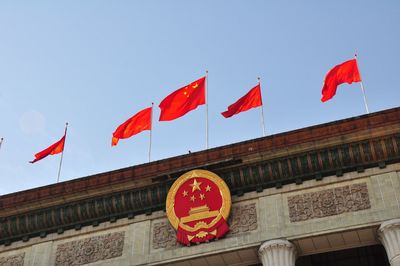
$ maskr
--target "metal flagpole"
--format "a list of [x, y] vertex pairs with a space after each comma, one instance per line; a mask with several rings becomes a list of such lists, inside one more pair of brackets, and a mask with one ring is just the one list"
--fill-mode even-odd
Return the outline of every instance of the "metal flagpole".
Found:
[[[263, 102], [261, 105], [261, 122], [262, 126], [263, 138], [266, 135], [265, 130], [264, 116], [263, 107]], [[261, 94], [260, 78], [259, 76], [258, 79], [258, 84], [260, 87], [260, 92]], [[262, 99], [262, 93], [261, 95], [261, 101]]]
[[206, 70], [206, 87], [205, 91], [206, 101], [206, 149], [210, 148], [209, 147], [208, 132], [208, 70]]
[[0, 141], [0, 151], [2, 146], [3, 140], [3, 138], [1, 138]]
[[[63, 158], [64, 148], [63, 149], [63, 150], [61, 154], [61, 157], [59, 167], [58, 175], [57, 179], [57, 183], [59, 182], [61, 169], [62, 165]], [[65, 130], [64, 137], [66, 138], [68, 123], [67, 121], [65, 128]], [[64, 147], [65, 145], [65, 140], [67, 139], [64, 139]]]
[[151, 162], [151, 154], [152, 142], [152, 138], [153, 122], [152, 124], [153, 118], [153, 112], [154, 104], [152, 101], [151, 117], [151, 122], [150, 120], [151, 126], [149, 137], [149, 162]]
[[[364, 102], [367, 114], [371, 113], [369, 111], [369, 110], [367, 102], [367, 100], [364, 87], [363, 85], [363, 81], [361, 77], [361, 73], [360, 76], [360, 84], [363, 95]], [[355, 58], [357, 63], [357, 67], [358, 67], [357, 54], [355, 54], [354, 58]]]

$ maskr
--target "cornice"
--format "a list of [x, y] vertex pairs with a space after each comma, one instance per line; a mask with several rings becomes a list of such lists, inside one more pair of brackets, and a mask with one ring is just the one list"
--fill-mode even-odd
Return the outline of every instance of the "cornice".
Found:
[[320, 180], [325, 176], [334, 175], [340, 177], [343, 173], [352, 171], [363, 172], [366, 168], [377, 167], [383, 168], [388, 164], [400, 162], [400, 107], [377, 113], [330, 123], [230, 145], [142, 165], [101, 174], [44, 187], [11, 194], [0, 197], [0, 243], [9, 244], [13, 241], [39, 236], [45, 237], [47, 233], [56, 232], [61, 233], [65, 230], [90, 225], [96, 225], [104, 221], [113, 221], [125, 217], [131, 218], [139, 214], [149, 214], [154, 211], [164, 209], [165, 201], [168, 190], [174, 180], [183, 173], [195, 168], [210, 170], [216, 173], [224, 179], [233, 195], [240, 196], [247, 192], [255, 191], [260, 192], [267, 188], [274, 187], [278, 188], [291, 183], [300, 184], [304, 181], [313, 179]]
[[242, 142], [171, 158], [81, 178], [6, 195], [0, 196], [0, 218], [4, 210], [16, 209], [18, 212], [27, 210], [34, 206], [43, 208], [102, 195], [148, 186], [170, 178], [175, 178], [186, 171], [198, 168], [212, 170], [238, 163], [244, 160], [250, 161], [267, 160], [319, 148], [332, 146], [394, 133], [400, 132], [400, 108], [394, 108], [375, 113], [346, 119], [287, 132]]
[[[254, 161], [216, 168], [213, 171], [223, 178], [233, 195], [240, 196], [247, 192], [255, 191], [260, 192], [267, 188], [274, 187], [278, 188], [291, 183], [300, 184], [304, 181], [313, 179], [320, 180], [325, 176], [334, 175], [340, 177], [346, 172], [356, 171], [363, 172], [366, 168], [377, 167], [385, 168], [387, 164], [400, 162], [400, 131], [399, 133], [375, 138], [312, 150], [268, 160]], [[154, 211], [165, 209], [166, 195], [175, 178], [170, 178], [151, 185], [89, 198], [57, 205], [46, 208], [35, 208], [23, 213], [3, 215], [0, 221], [0, 243], [8, 244], [14, 241], [28, 239], [35, 236], [43, 236], [54, 231], [61, 233], [68, 229], [78, 229], [86, 225], [96, 225], [105, 221], [115, 221], [120, 218], [126, 217], [131, 218], [139, 214], [150, 214]]]

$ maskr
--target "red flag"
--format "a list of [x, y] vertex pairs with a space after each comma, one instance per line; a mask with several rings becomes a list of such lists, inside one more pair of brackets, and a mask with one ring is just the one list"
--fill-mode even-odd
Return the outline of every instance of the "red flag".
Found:
[[64, 148], [65, 141], [66, 135], [66, 130], [65, 133], [63, 137], [58, 141], [44, 150], [36, 154], [35, 153], [35, 158], [32, 162], [31, 160], [30, 163], [34, 163], [48, 156], [49, 155], [54, 155], [63, 152]]
[[321, 101], [324, 102], [332, 98], [336, 94], [337, 86], [346, 82], [350, 84], [353, 82], [360, 82], [361, 80], [360, 74], [358, 68], [356, 59], [352, 59], [336, 66], [330, 70], [327, 74], [325, 78], [324, 83], [322, 90], [322, 96]]
[[196, 109], [200, 105], [205, 104], [205, 81], [206, 77], [202, 77], [186, 86], [179, 89], [175, 91], [166, 97], [159, 105], [161, 112], [160, 116], [159, 121], [168, 121], [176, 119], [184, 115], [190, 111]]
[[128, 138], [145, 130], [151, 130], [152, 122], [152, 107], [149, 107], [144, 109], [137, 113], [122, 124], [117, 128], [113, 134], [112, 141], [112, 146], [118, 145], [117, 144], [119, 140], [119, 139], [123, 139]]
[[226, 118], [228, 118], [241, 112], [247, 111], [248, 110], [252, 108], [258, 107], [262, 105], [262, 99], [261, 95], [260, 84], [258, 84], [253, 88], [249, 91], [249, 92], [234, 103], [229, 106], [227, 111], [220, 113]]

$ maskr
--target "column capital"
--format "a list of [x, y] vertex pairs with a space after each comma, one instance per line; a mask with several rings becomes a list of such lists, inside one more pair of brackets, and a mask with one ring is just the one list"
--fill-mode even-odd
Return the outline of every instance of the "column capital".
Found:
[[400, 219], [394, 219], [392, 220], [386, 221], [382, 223], [378, 230], [378, 237], [381, 242], [385, 248], [390, 264], [394, 266], [400, 266]]
[[295, 261], [297, 256], [297, 252], [296, 248], [292, 243], [285, 239], [276, 239], [274, 240], [270, 240], [263, 243], [260, 247], [258, 253], [263, 266], [295, 266]]

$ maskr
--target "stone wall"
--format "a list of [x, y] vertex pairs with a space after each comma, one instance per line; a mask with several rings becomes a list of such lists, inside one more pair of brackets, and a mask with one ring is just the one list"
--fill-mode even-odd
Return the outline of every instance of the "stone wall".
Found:
[[259, 246], [263, 241], [279, 238], [294, 240], [313, 235], [322, 235], [379, 225], [383, 221], [400, 217], [400, 164], [393, 164], [382, 169], [377, 167], [368, 169], [363, 172], [355, 172], [346, 173], [341, 177], [329, 176], [321, 180], [311, 180], [298, 184], [291, 184], [278, 188], [271, 188], [258, 192], [246, 193], [242, 196], [234, 196], [231, 214], [229, 219], [230, 231], [224, 239], [187, 247], [175, 243], [175, 232], [169, 224], [164, 211], [160, 211], [148, 215], [142, 214], [130, 219], [124, 218], [65, 231], [13, 243], [9, 246], [0, 246], [0, 266], [7, 265], [89, 265], [158, 265], [240, 249]]

